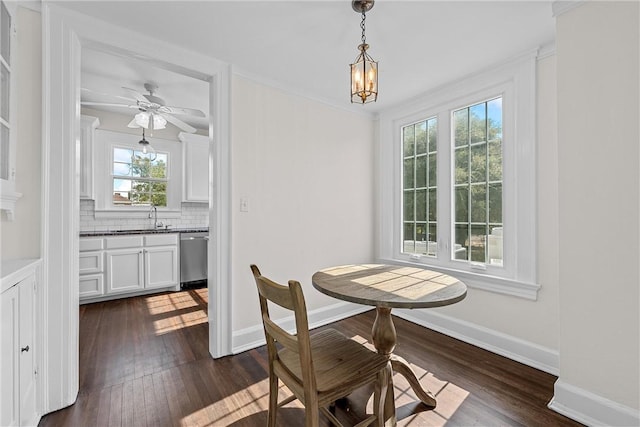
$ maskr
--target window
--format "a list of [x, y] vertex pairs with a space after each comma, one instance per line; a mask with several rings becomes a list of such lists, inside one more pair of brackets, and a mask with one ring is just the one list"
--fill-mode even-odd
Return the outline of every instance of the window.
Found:
[[112, 202], [114, 206], [147, 206], [151, 204], [160, 207], [167, 207], [167, 187], [168, 153], [158, 153], [153, 161], [149, 154], [144, 154], [140, 151], [133, 149], [121, 147], [113, 147], [113, 183]]
[[403, 220], [403, 252], [435, 256], [437, 237], [437, 118], [432, 118], [402, 127], [403, 155], [403, 205], [404, 209]]
[[502, 106], [502, 97], [480, 103], [454, 111], [452, 121], [453, 130], [452, 135], [454, 150], [453, 160], [454, 164], [454, 184], [453, 191], [454, 209], [455, 248], [459, 248], [455, 258], [475, 262], [502, 265]]
[[378, 156], [380, 164], [380, 233], [378, 259], [395, 263], [416, 264], [454, 274], [470, 286], [532, 299], [537, 297], [536, 225], [535, 86], [536, 52], [433, 91], [404, 105], [385, 111], [380, 116], [380, 139]]

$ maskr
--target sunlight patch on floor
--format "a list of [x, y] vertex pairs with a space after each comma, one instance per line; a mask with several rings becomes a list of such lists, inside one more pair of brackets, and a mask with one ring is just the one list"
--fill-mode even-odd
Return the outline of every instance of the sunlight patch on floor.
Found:
[[[227, 397], [182, 418], [180, 425], [186, 427], [196, 425], [198, 420], [205, 419], [211, 419], [211, 422], [206, 426], [220, 426], [229, 425], [240, 420], [260, 413], [264, 414], [265, 425], [267, 420], [268, 405], [269, 382], [268, 378], [256, 383], [255, 383]], [[280, 385], [278, 401], [282, 401], [291, 394], [285, 386]], [[294, 401], [286, 406], [294, 406], [303, 407], [298, 401]], [[217, 415], [211, 418], [211, 414]]]
[[188, 293], [181, 292], [173, 294], [163, 295], [156, 297], [149, 297], [145, 299], [147, 311], [152, 315], [155, 315], [189, 308], [198, 307], [199, 303]]
[[205, 323], [208, 321], [207, 313], [201, 310], [200, 310], [160, 319], [153, 322], [154, 329], [157, 336], [181, 329]]

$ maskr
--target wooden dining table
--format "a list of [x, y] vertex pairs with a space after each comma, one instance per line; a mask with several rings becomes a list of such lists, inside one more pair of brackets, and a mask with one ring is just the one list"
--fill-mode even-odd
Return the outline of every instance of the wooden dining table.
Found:
[[[372, 340], [377, 352], [388, 357], [394, 372], [398, 373], [405, 377], [418, 398], [426, 405], [433, 408], [437, 405], [433, 394], [421, 386], [414, 371], [405, 359], [392, 353], [398, 340], [391, 315], [392, 308], [416, 309], [445, 306], [464, 300], [468, 289], [463, 282], [449, 275], [423, 268], [381, 264], [359, 264], [330, 267], [317, 272], [312, 277], [312, 284], [318, 291], [335, 298], [353, 303], [376, 306], [376, 317], [372, 329]], [[396, 424], [393, 384], [389, 384], [385, 407], [385, 420], [392, 425]]]

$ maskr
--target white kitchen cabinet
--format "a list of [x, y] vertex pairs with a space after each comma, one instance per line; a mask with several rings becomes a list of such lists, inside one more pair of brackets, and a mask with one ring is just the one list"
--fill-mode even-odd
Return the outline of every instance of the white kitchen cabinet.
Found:
[[[39, 262], [33, 260], [11, 273], [2, 278], [2, 293], [0, 297], [1, 312], [0, 349], [0, 362], [2, 366], [0, 373], [0, 426], [16, 426], [37, 425], [39, 420], [38, 409], [36, 402], [37, 394], [36, 324], [36, 298], [37, 274]], [[7, 266], [3, 263], [3, 275]]]
[[145, 261], [145, 287], [148, 289], [177, 285], [178, 281], [178, 255], [177, 246], [171, 247], [153, 247], [144, 249]]
[[79, 287], [80, 302], [86, 302], [109, 299], [109, 297], [125, 294], [133, 295], [155, 289], [175, 287], [179, 286], [179, 266], [178, 233], [162, 233], [158, 234], [137, 234], [117, 236], [91, 237], [80, 238]]
[[145, 288], [144, 279], [144, 264], [143, 249], [140, 247], [130, 249], [110, 250], [106, 251], [106, 266], [107, 264], [106, 275], [107, 280], [106, 289], [106, 293], [110, 294], [142, 290]]
[[94, 199], [93, 168], [93, 158], [95, 131], [100, 123], [98, 118], [84, 115], [81, 118], [80, 158], [80, 199]]
[[178, 137], [182, 143], [183, 153], [183, 201], [188, 202], [201, 202], [206, 203], [209, 199], [209, 138], [206, 136], [184, 133], [180, 133]]

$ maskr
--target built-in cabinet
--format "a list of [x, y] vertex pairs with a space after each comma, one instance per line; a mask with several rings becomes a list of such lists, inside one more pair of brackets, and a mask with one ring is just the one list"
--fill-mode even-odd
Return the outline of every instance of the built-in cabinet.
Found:
[[178, 136], [182, 143], [183, 155], [183, 201], [188, 202], [208, 202], [209, 198], [209, 137], [200, 135], [181, 132]]
[[38, 347], [36, 341], [36, 294], [39, 281], [39, 260], [34, 260], [3, 262], [2, 292], [0, 296], [0, 329], [0, 426], [22, 426], [37, 425], [39, 418], [37, 403], [37, 353]]
[[84, 115], [81, 116], [80, 155], [80, 181], [79, 185], [80, 199], [94, 199], [93, 166], [93, 158], [95, 131], [100, 123], [98, 118]]
[[16, 91], [15, 54], [16, 36], [15, 21], [17, 2], [0, 1], [0, 63], [1, 73], [0, 96], [0, 211], [4, 211], [8, 220], [13, 220], [17, 200], [23, 195], [16, 191], [15, 181], [16, 177], [16, 152], [17, 142], [16, 125], [17, 101], [18, 97]]
[[168, 233], [164, 234], [141, 234], [121, 236], [85, 237], [80, 237], [80, 263], [79, 294], [81, 302], [86, 302], [126, 294], [147, 292], [156, 289], [165, 289], [179, 286], [179, 270], [178, 233]]

